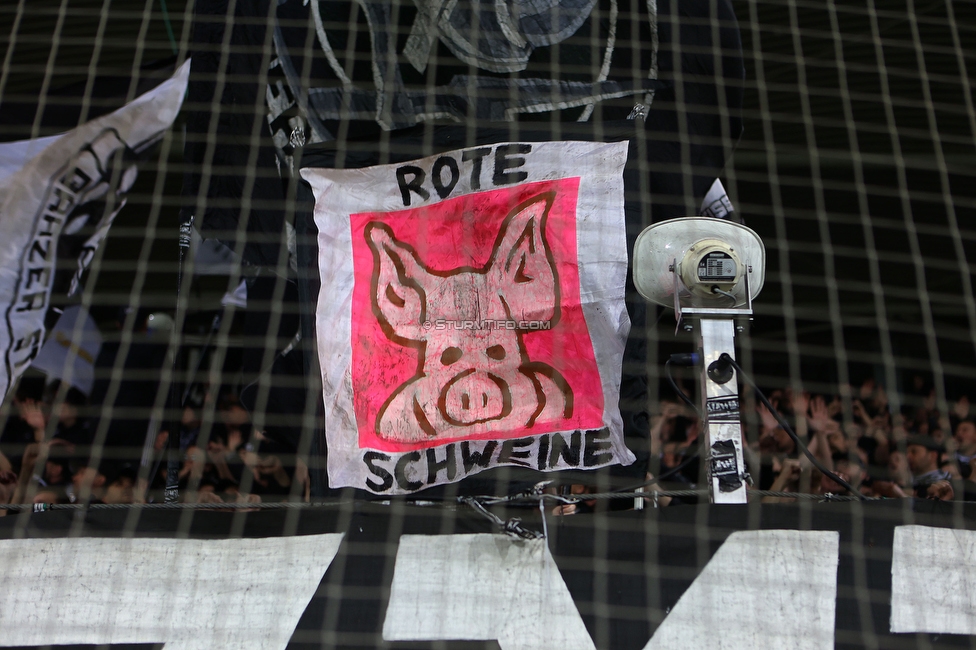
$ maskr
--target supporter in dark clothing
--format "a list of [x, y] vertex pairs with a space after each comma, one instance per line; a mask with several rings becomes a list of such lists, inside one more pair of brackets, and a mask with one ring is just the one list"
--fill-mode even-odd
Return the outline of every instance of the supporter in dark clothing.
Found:
[[927, 498], [935, 497], [943, 500], [946, 484], [951, 494], [951, 475], [939, 467], [939, 457], [942, 450], [941, 445], [929, 436], [916, 435], [909, 438], [906, 451], [907, 458], [913, 477], [913, 486], [916, 497]]
[[101, 503], [106, 483], [106, 477], [100, 470], [86, 459], [75, 459], [71, 465], [72, 474], [71, 485], [66, 489], [69, 502], [74, 503]]
[[198, 440], [201, 429], [201, 405], [196, 403], [188, 403], [184, 408], [181, 419], [180, 436], [180, 450], [185, 451], [189, 446], [198, 444]]
[[130, 504], [138, 501], [135, 491], [137, 480], [137, 472], [130, 466], [123, 466], [107, 481], [102, 499], [104, 503], [111, 504]]
[[209, 463], [217, 480], [240, 483], [245, 469], [242, 455], [251, 441], [252, 435], [249, 415], [232, 393], [225, 393], [218, 404], [218, 413], [219, 421], [213, 424], [206, 450]]
[[20, 381], [11, 400], [4, 407], [7, 417], [3, 430], [0, 434], [0, 470], [11, 471], [16, 474], [21, 474], [22, 458], [28, 445], [43, 441], [46, 428], [46, 418], [41, 407], [44, 389], [44, 376], [25, 375]]
[[972, 420], [966, 419], [960, 421], [957, 425], [953, 437], [956, 445], [955, 460], [959, 465], [964, 477], [969, 476], [969, 464], [972, 459], [976, 457], [976, 423]]
[[243, 460], [238, 452], [239, 444], [232, 450], [228, 444], [226, 428], [221, 424], [215, 424], [207, 446], [207, 455], [217, 477], [220, 481], [230, 481], [236, 484], [240, 483], [244, 469]]
[[75, 452], [73, 448], [66, 443], [62, 444], [56, 444], [61, 441], [52, 440], [41, 479], [39, 483], [43, 486], [64, 486], [71, 482], [70, 462]]
[[[832, 458], [833, 472], [857, 490], [861, 491], [862, 484], [867, 474], [860, 458], [856, 456], [852, 459], [851, 455], [834, 454]], [[820, 478], [820, 493], [828, 493], [842, 495], [849, 494], [848, 490], [825, 475]]]
[[[287, 447], [292, 455], [298, 448], [306, 397], [305, 371], [300, 340], [294, 339], [299, 329], [299, 306], [297, 285], [274, 276], [260, 276], [248, 281], [248, 298], [244, 334], [249, 343], [244, 349], [242, 370], [246, 384], [240, 395], [240, 403], [252, 414], [258, 406], [263, 406], [262, 430], [264, 435]], [[277, 353], [269, 360], [264, 351], [270, 347]]]
[[[90, 397], [93, 431], [97, 431], [97, 423], [102, 414], [111, 419], [107, 427], [105, 440], [106, 456], [121, 459], [139, 459], [150, 423], [150, 414], [155, 403], [162, 369], [166, 363], [167, 343], [153, 340], [145, 333], [145, 316], [140, 315], [132, 335], [132, 339], [123, 359], [119, 358], [122, 353], [121, 337], [106, 336], [95, 364], [95, 383]], [[108, 400], [117, 363], [124, 374], [117, 383], [117, 394], [109, 405]]]
[[193, 444], [184, 452], [182, 465], [179, 471], [179, 487], [181, 492], [186, 491], [195, 492], [199, 490], [202, 483], [215, 484], [214, 470], [212, 465], [208, 461], [206, 452]]
[[[902, 486], [903, 482], [906, 486], [909, 481], [905, 480], [897, 469], [893, 469], [886, 466], [884, 467], [874, 465], [868, 468], [868, 472], [863, 481], [862, 494], [869, 497], [898, 498], [903, 498], [908, 496]], [[896, 464], [901, 461], [902, 456], [900, 452], [891, 455], [891, 458], [896, 458]]]
[[[81, 416], [81, 412], [85, 409], [87, 402], [85, 395], [72, 386], [67, 391], [57, 413], [57, 423], [53, 437], [74, 446], [77, 452], [89, 453], [88, 447], [93, 443], [94, 434], [90, 420]], [[56, 381], [48, 385], [46, 392], [45, 402], [52, 403], [56, 401], [57, 394], [60, 389], [60, 382]]]
[[261, 495], [287, 496], [291, 491], [293, 468], [287, 468], [283, 463], [282, 459], [287, 457], [289, 450], [286, 446], [271, 440], [265, 439], [259, 443], [257, 452], [246, 448], [241, 455], [250, 476], [242, 479], [241, 485], [250, 492]]
[[225, 394], [221, 399], [218, 405], [220, 423], [223, 427], [225, 441], [228, 451], [236, 452], [250, 441], [251, 435], [251, 424], [249, 414], [234, 394]]

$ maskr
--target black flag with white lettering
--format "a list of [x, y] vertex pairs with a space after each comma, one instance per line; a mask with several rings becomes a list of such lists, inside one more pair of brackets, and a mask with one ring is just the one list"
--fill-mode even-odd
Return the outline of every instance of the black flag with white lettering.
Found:
[[183, 184], [181, 222], [185, 223], [192, 216], [204, 237], [218, 239], [240, 255], [249, 265], [273, 267], [277, 264], [284, 225], [284, 192], [276, 164], [275, 152], [264, 120], [267, 71], [270, 62], [273, 4], [267, 0], [240, 2], [222, 0], [199, 0], [194, 6], [191, 49], [193, 62], [186, 103], [186, 140], [184, 156], [187, 166]]

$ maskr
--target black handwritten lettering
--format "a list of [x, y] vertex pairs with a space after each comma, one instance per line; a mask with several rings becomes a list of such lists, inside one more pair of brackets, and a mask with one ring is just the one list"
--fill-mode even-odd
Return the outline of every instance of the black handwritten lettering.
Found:
[[[48, 261], [48, 255], [51, 249], [51, 244], [50, 240], [43, 242], [35, 239], [28, 254], [28, 263], [34, 263], [35, 261], [34, 257], [35, 252], [39, 254], [42, 262]], [[46, 248], [42, 246], [42, 243], [46, 244]]]
[[384, 468], [376, 464], [376, 461], [389, 461], [391, 456], [379, 452], [369, 451], [364, 454], [363, 459], [370, 473], [379, 478], [382, 482], [376, 482], [369, 478], [366, 479], [366, 484], [369, 489], [375, 492], [383, 492], [391, 488], [393, 484], [393, 476]]
[[14, 347], [14, 351], [17, 352], [28, 350], [28, 354], [20, 356], [15, 364], [18, 368], [27, 364], [34, 359], [40, 348], [42, 335], [42, 331], [38, 329], [25, 337], [18, 339]]
[[578, 467], [580, 463], [582, 446], [581, 443], [581, 432], [577, 430], [571, 434], [571, 441], [568, 447], [564, 438], [559, 434], [553, 434], [551, 442], [552, 446], [550, 454], [549, 466], [551, 468], [556, 466], [561, 455], [567, 465], [574, 467]]
[[49, 273], [49, 269], [45, 267], [39, 267], [37, 268], [31, 268], [27, 270], [27, 275], [25, 288], [29, 289], [33, 288], [35, 281], [39, 284], [46, 287]]
[[[410, 192], [414, 192], [424, 200], [429, 199], [430, 195], [428, 191], [421, 186], [426, 178], [426, 173], [419, 167], [410, 165], [406, 165], [396, 169], [396, 176], [401, 193], [404, 206], [409, 206], [411, 202]], [[411, 175], [411, 180], [407, 180], [407, 174]]]
[[585, 431], [585, 447], [583, 463], [584, 467], [591, 467], [608, 464], [612, 459], [612, 454], [604, 451], [611, 449], [611, 443], [609, 439], [610, 433], [608, 428], [592, 430]]
[[472, 161], [472, 168], [470, 180], [471, 190], [481, 190], [482, 159], [491, 152], [491, 147], [483, 147], [481, 148], [467, 150], [462, 153], [462, 162]]
[[42, 217], [48, 226], [48, 229], [37, 233], [41, 236], [49, 237], [54, 235], [56, 227], [62, 223], [62, 217], [55, 214], [43, 214]]
[[521, 171], [517, 172], [509, 171], [524, 165], [526, 161], [524, 157], [512, 155], [517, 153], [524, 154], [531, 152], [531, 144], [518, 144], [502, 145], [496, 148], [494, 158], [494, 172], [492, 181], [495, 186], [517, 183], [525, 180], [528, 176], [527, 172]]
[[398, 459], [394, 470], [394, 474], [397, 484], [401, 489], [409, 491], [416, 491], [422, 487], [422, 481], [409, 481], [406, 476], [406, 470], [407, 464], [421, 460], [421, 454], [415, 451], [404, 454]]
[[21, 295], [19, 299], [22, 303], [17, 305], [16, 310], [18, 312], [33, 311], [43, 309], [46, 303], [46, 292], [36, 292], [34, 293]]
[[444, 460], [438, 461], [436, 457], [436, 449], [432, 448], [428, 448], [426, 452], [428, 472], [428, 476], [427, 480], [428, 484], [432, 484], [436, 482], [437, 475], [442, 469], [446, 471], [447, 481], [453, 481], [456, 476], [456, 466], [455, 449], [453, 444], [449, 444], [444, 447], [446, 455]]
[[[459, 168], [456, 160], [449, 156], [442, 156], [435, 161], [432, 168], [432, 182], [437, 193], [441, 199], [447, 198], [458, 183], [460, 176]], [[450, 176], [449, 182], [445, 185], [443, 182], [442, 174], [445, 167], [449, 170]]]
[[530, 463], [525, 462], [517, 459], [525, 459], [530, 457], [530, 451], [515, 451], [518, 448], [530, 447], [533, 443], [532, 438], [520, 438], [522, 439], [507, 440], [503, 442], [501, 448], [498, 459], [498, 464], [512, 464], [530, 467]]
[[548, 468], [546, 464], [549, 448], [549, 436], [540, 436], [537, 458], [537, 468], [539, 471], [543, 471]]
[[62, 187], [55, 185], [53, 189], [51, 202], [47, 205], [47, 211], [54, 213], [58, 213], [63, 214], [69, 211], [74, 202], [74, 195]]
[[491, 462], [492, 456], [498, 444], [496, 441], [488, 441], [481, 452], [471, 450], [469, 442], [465, 441], [460, 444], [462, 462], [465, 474], [470, 473], [471, 469], [476, 465], [482, 468], [487, 468]]
[[93, 179], [79, 167], [75, 167], [72, 172], [70, 177], [66, 175], [61, 181], [72, 191], [77, 193], [90, 184]]

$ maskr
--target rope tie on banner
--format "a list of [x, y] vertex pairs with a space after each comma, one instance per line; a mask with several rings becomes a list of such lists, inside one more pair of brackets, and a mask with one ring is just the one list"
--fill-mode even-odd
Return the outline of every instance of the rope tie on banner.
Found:
[[520, 518], [514, 517], [504, 520], [489, 511], [474, 497], [464, 497], [459, 500], [464, 503], [486, 518], [493, 522], [500, 531], [510, 536], [526, 540], [536, 540], [544, 538], [544, 533], [530, 529], [523, 526]]

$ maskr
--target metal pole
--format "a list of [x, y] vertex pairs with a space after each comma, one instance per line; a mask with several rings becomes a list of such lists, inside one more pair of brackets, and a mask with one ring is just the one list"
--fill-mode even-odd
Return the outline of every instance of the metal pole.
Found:
[[190, 248], [193, 219], [191, 214], [188, 219], [180, 224], [179, 237], [179, 257], [177, 275], [177, 304], [174, 334], [177, 339], [177, 345], [173, 346], [174, 352], [172, 381], [170, 389], [170, 404], [173, 411], [178, 411], [170, 421], [170, 431], [168, 441], [167, 475], [164, 496], [164, 503], [176, 503], [179, 498], [180, 440], [180, 429], [182, 413], [182, 403], [178, 379], [178, 369], [180, 353], [180, 342], [184, 325], [186, 309], [182, 294], [183, 275], [185, 261]]
[[[210, 332], [201, 353], [198, 361], [191, 375], [192, 380], [188, 382], [180, 403], [180, 416], [187, 405], [189, 395], [197, 383], [196, 378], [211, 345], [214, 336], [219, 328], [222, 316], [219, 312], [213, 319]], [[147, 436], [143, 451], [142, 466], [148, 466], [152, 453], [152, 445], [159, 428], [159, 420], [153, 420], [150, 424], [149, 432]], [[155, 477], [162, 461], [161, 456], [153, 464], [149, 477]], [[169, 485], [169, 463], [167, 469], [167, 485]], [[166, 446], [171, 452], [170, 441]], [[178, 478], [178, 464], [177, 466], [177, 480]]]
[[743, 457], [738, 386], [734, 370], [729, 366], [724, 366], [717, 360], [725, 352], [734, 359], [734, 323], [732, 319], [702, 317], [699, 321], [700, 344], [703, 356], [703, 365], [701, 393], [702, 432], [707, 449], [707, 472], [711, 503], [747, 503], [747, 475]]

